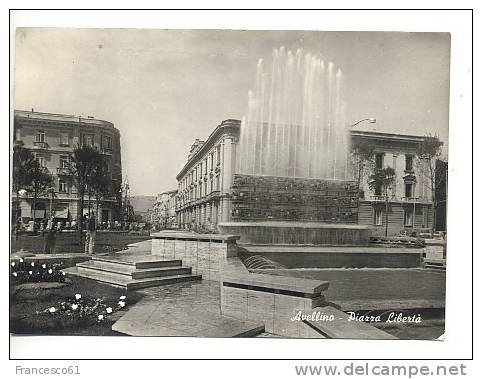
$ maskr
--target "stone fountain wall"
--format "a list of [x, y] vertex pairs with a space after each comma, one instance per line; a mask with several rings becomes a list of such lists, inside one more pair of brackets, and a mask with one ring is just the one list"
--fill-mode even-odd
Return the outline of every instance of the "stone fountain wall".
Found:
[[317, 222], [333, 224], [357, 224], [358, 200], [358, 192], [356, 182], [343, 180], [309, 179], [284, 177], [264, 176], [234, 174], [232, 188], [232, 221], [298, 221]]

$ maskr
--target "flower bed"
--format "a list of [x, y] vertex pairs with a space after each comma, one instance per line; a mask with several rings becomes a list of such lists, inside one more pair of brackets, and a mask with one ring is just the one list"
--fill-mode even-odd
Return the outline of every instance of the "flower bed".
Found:
[[113, 316], [116, 312], [125, 308], [127, 304], [127, 297], [124, 295], [120, 296], [117, 302], [103, 298], [84, 298], [81, 294], [77, 293], [73, 298], [58, 301], [56, 304], [37, 312], [37, 315], [44, 319], [45, 322], [57, 325], [62, 328], [70, 324], [91, 324], [95, 322], [100, 323], [106, 321], [109, 317]]
[[54, 282], [58, 282], [62, 283], [65, 282], [65, 274], [61, 269], [61, 265], [56, 263], [52, 264], [32, 262], [28, 263], [23, 259], [21, 258], [17, 261], [11, 261], [10, 265], [11, 267], [10, 272], [11, 282], [16, 285], [26, 283]]

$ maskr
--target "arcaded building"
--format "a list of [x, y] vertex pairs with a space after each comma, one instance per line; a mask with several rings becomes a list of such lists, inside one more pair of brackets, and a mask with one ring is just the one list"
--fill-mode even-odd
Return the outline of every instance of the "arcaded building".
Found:
[[[31, 111], [14, 110], [14, 143], [22, 142], [23, 146], [31, 150], [41, 165], [47, 168], [54, 178], [52, 190], [38, 198], [35, 213], [35, 219], [42, 219], [51, 213], [59, 220], [74, 220], [77, 216], [77, 191], [67, 169], [69, 157], [75, 146], [84, 144], [93, 146], [99, 149], [106, 158], [111, 180], [110, 196], [105, 197], [99, 205], [99, 221], [104, 222], [121, 219], [119, 214], [121, 201], [120, 189], [122, 180], [120, 134], [118, 129], [110, 122], [89, 117], [85, 118], [79, 116]], [[32, 199], [28, 192], [20, 200], [20, 210], [22, 219], [25, 223], [31, 219], [31, 207]], [[91, 199], [91, 207], [96, 208], [95, 200]], [[87, 212], [87, 195], [85, 208]], [[14, 193], [11, 201], [15, 201]]]
[[[178, 188], [176, 210], [177, 224], [182, 228], [204, 231], [216, 231], [218, 222], [247, 221], [254, 216], [252, 211], [243, 214], [243, 206], [240, 196], [239, 184], [235, 182], [241, 178], [236, 172], [236, 155], [240, 131], [240, 120], [229, 119], [220, 123], [206, 140], [196, 140], [191, 146], [186, 163], [177, 176]], [[423, 140], [423, 136], [418, 136], [351, 130], [351, 141], [360, 140], [369, 141], [375, 148], [374, 169], [390, 166], [396, 170], [395, 184], [390, 193], [390, 201], [388, 223], [388, 234], [392, 235], [417, 229], [432, 228], [432, 203], [430, 185], [422, 163], [417, 160], [416, 153], [417, 145]], [[361, 194], [356, 217], [347, 217], [347, 222], [370, 225], [373, 235], [383, 235], [385, 231], [385, 203], [381, 193], [376, 189], [372, 191], [367, 186], [367, 172], [361, 182]], [[348, 203], [346, 207], [354, 205]]]

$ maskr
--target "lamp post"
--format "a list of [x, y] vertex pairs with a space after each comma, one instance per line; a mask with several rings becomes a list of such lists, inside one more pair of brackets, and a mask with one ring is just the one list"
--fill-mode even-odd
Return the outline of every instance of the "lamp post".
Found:
[[376, 118], [372, 117], [368, 117], [370, 118], [365, 118], [361, 119], [354, 123], [349, 126], [352, 128], [361, 123], [365, 121], [368, 121], [370, 123], [375, 123], [377, 122]]

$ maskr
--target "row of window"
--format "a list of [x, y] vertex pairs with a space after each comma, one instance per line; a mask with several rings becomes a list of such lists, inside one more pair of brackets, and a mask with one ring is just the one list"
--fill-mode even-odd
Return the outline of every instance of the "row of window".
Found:
[[[414, 196], [414, 184], [410, 182], [408, 182], [404, 184], [404, 187], [405, 191], [404, 191], [406, 199], [407, 198], [413, 198]], [[374, 191], [374, 195], [377, 196], [382, 196], [382, 187], [379, 185], [375, 187]]]
[[187, 192], [187, 196], [186, 201], [195, 200], [202, 198], [202, 197], [207, 195], [214, 191], [219, 191], [220, 189], [220, 179], [219, 175], [217, 175], [214, 181], [213, 177], [209, 182], [207, 181], [202, 184], [203, 185], [195, 186], [189, 191]]
[[[384, 159], [385, 153], [376, 153], [375, 156], [375, 168], [378, 169], [382, 169], [384, 166]], [[413, 156], [411, 155], [405, 155], [405, 171], [413, 171]]]
[[221, 146], [217, 145], [204, 159], [200, 161], [198, 165], [192, 169], [190, 173], [185, 176], [180, 182], [180, 186], [179, 190], [182, 191], [186, 189], [191, 184], [200, 180], [209, 172], [213, 171], [216, 165], [220, 164], [221, 158]]
[[[373, 224], [377, 226], [382, 226], [384, 222], [384, 210], [380, 208], [376, 208], [375, 210], [374, 208], [374, 213]], [[414, 214], [413, 209], [405, 209], [404, 212], [404, 226], [407, 227], [412, 227], [414, 224]]]
[[[101, 148], [106, 149], [112, 150], [113, 146], [112, 136], [102, 135], [101, 138]], [[64, 146], [70, 146], [70, 138], [69, 133], [61, 132], [59, 135], [59, 145]], [[94, 134], [82, 134], [82, 145], [94, 146]], [[46, 135], [44, 130], [37, 130], [36, 133], [35, 142], [42, 143], [46, 143]]]

